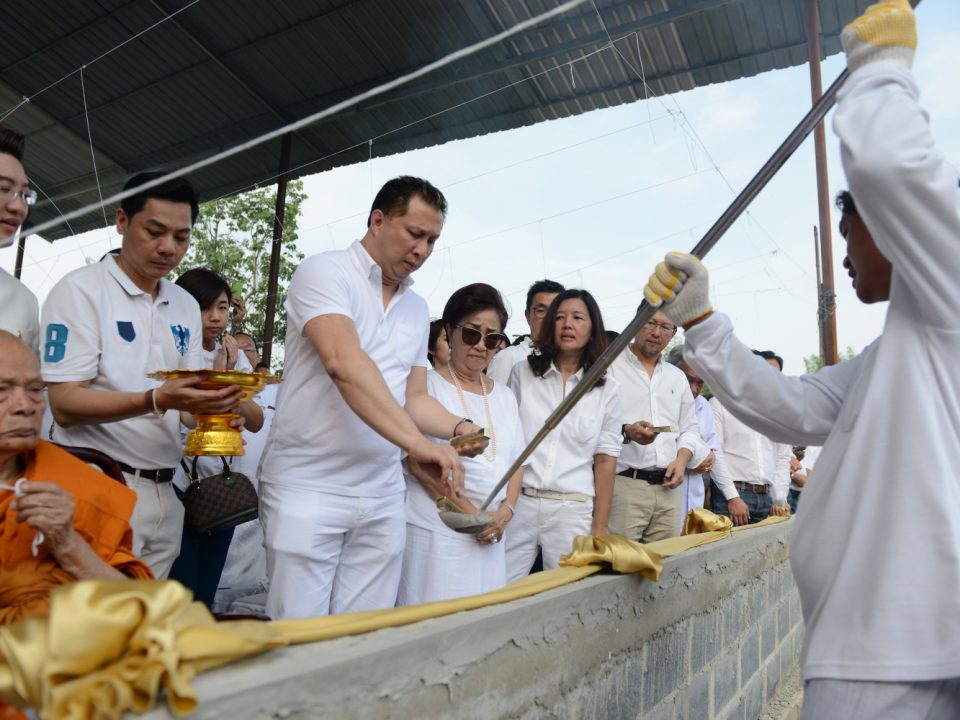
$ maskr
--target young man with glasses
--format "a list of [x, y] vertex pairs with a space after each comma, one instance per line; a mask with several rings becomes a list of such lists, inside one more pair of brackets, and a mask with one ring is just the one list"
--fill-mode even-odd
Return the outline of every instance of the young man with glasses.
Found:
[[[31, 189], [22, 162], [25, 140], [22, 135], [0, 125], [0, 247], [8, 247], [19, 240], [21, 228], [37, 198], [35, 190]], [[20, 337], [34, 352], [39, 358], [39, 306], [36, 297], [17, 279], [0, 268], [0, 306], [4, 309], [0, 317], [0, 328]]]
[[[405, 484], [401, 469], [401, 450], [448, 484], [450, 494], [462, 495], [464, 470], [456, 449], [429, 441], [424, 435], [449, 438], [481, 429], [468, 418], [454, 416], [428, 395], [426, 370], [429, 317], [426, 301], [412, 290], [412, 275], [430, 257], [443, 225], [447, 200], [429, 181], [402, 176], [386, 183], [374, 199], [365, 236], [347, 249], [316, 254], [300, 264], [292, 278], [287, 297], [288, 328], [285, 345], [284, 379], [277, 398], [277, 410], [260, 466], [261, 512], [270, 582], [266, 613], [274, 618], [295, 618], [391, 607], [396, 603], [405, 539]], [[482, 452], [484, 443], [464, 447], [464, 454]]]
[[496, 381], [506, 384], [509, 380], [512, 369], [518, 363], [525, 360], [533, 350], [547, 311], [555, 298], [565, 290], [564, 286], [552, 280], [545, 279], [533, 283], [527, 292], [524, 316], [530, 328], [530, 334], [519, 342], [500, 351], [495, 355], [488, 368], [486, 374]]
[[623, 418], [622, 432], [624, 445], [618, 461], [610, 520], [610, 531], [641, 542], [660, 540], [677, 535], [677, 523], [682, 497], [673, 490], [683, 483], [686, 470], [700, 465], [710, 451], [701, 439], [692, 397], [685, 376], [680, 370], [664, 361], [663, 350], [676, 334], [677, 327], [662, 313], [657, 314], [639, 331], [634, 340], [610, 367], [610, 373], [620, 384]]

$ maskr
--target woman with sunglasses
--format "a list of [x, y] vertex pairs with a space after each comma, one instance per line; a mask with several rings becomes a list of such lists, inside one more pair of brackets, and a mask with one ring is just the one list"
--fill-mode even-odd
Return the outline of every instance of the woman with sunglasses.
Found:
[[[479, 282], [457, 290], [446, 303], [442, 318], [444, 331], [449, 344], [449, 360], [428, 371], [428, 393], [452, 413], [483, 427], [490, 440], [486, 450], [473, 458], [461, 457], [465, 471], [465, 496], [455, 502], [466, 512], [475, 512], [523, 448], [523, 437], [516, 399], [509, 388], [486, 377], [483, 372], [503, 340], [507, 314], [498, 290]], [[407, 530], [398, 605], [409, 605], [484, 593], [501, 587], [507, 582], [503, 538], [506, 526], [511, 520], [519, 493], [523, 470], [518, 471], [490, 506], [491, 523], [476, 535], [456, 533], [439, 520], [436, 503], [443, 493], [434, 480], [408, 459], [405, 463]], [[438, 443], [450, 442], [448, 438], [433, 438]]]
[[[622, 445], [620, 392], [615, 378], [603, 377], [583, 397], [531, 455], [506, 545], [508, 583], [529, 574], [539, 547], [542, 551], [544, 569], [557, 568], [560, 556], [571, 552], [574, 536], [607, 534], [617, 460]], [[570, 289], [559, 294], [551, 304], [541, 326], [534, 353], [513, 368], [509, 382], [518, 399], [525, 436], [533, 437], [542, 427], [546, 419], [608, 346], [607, 337], [599, 307], [589, 291]]]

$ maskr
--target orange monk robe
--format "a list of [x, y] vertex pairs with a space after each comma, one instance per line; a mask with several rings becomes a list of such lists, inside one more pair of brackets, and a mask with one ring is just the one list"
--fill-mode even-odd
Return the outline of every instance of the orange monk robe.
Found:
[[[27, 458], [26, 478], [31, 481], [52, 482], [67, 490], [73, 498], [76, 508], [73, 523], [75, 530], [93, 549], [99, 557], [123, 574], [135, 579], [152, 579], [151, 570], [132, 553], [132, 532], [129, 522], [136, 500], [136, 494], [130, 489], [50, 443], [39, 440], [35, 451]], [[76, 581], [75, 577], [61, 568], [44, 542], [39, 546], [37, 558], [32, 555], [32, 544], [37, 533], [34, 529], [16, 520], [16, 513], [9, 508], [16, 496], [12, 490], [0, 490], [0, 624], [10, 624], [24, 617], [47, 614], [49, 610], [49, 594], [54, 587]]]

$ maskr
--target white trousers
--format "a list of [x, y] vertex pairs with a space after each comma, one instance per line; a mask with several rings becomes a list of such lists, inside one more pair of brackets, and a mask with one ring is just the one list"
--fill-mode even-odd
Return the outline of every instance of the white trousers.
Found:
[[912, 682], [884, 682], [816, 679], [805, 682], [801, 720], [820, 720], [826, 718], [842, 718], [846, 720], [955, 720], [960, 717], [960, 677], [936, 681]]
[[397, 597], [406, 527], [404, 492], [381, 498], [352, 497], [272, 484], [260, 478], [260, 518], [264, 529], [268, 578], [267, 615], [274, 619], [302, 618], [394, 607]]
[[705, 503], [705, 487], [703, 479], [703, 474], [687, 472], [685, 474], [683, 483], [677, 491], [681, 493], [682, 503], [678, 513], [678, 519], [676, 535], [681, 535], [685, 523], [686, 517], [690, 510], [696, 508], [703, 508]]
[[406, 543], [397, 606], [412, 605], [457, 598], [490, 592], [506, 585], [506, 568], [503, 542], [491, 544], [478, 544], [475, 535], [456, 533], [448, 529], [427, 529], [408, 523], [406, 530]]
[[165, 579], [179, 554], [184, 521], [184, 510], [182, 502], [177, 498], [171, 481], [160, 483], [139, 476], [139, 473], [124, 473], [126, 484], [137, 493], [137, 499], [130, 521], [133, 532], [133, 553], [150, 567], [157, 579]]
[[506, 548], [507, 582], [510, 583], [528, 575], [536, 558], [538, 547], [542, 550], [544, 570], [558, 568], [560, 556], [571, 552], [574, 538], [578, 535], [590, 535], [593, 516], [593, 501], [577, 502], [572, 501], [543, 499], [521, 495], [518, 499], [515, 517], [507, 526], [504, 537]]

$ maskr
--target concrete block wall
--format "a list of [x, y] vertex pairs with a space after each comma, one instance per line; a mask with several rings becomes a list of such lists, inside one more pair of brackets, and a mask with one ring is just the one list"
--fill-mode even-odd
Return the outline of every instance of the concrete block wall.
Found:
[[[797, 662], [802, 635], [799, 602], [787, 561], [790, 522], [745, 532], [667, 560], [659, 583], [633, 576], [599, 575], [531, 598], [365, 635], [284, 649], [202, 675], [194, 681], [201, 703], [195, 718], [417, 718], [552, 720], [674, 720], [714, 718], [755, 719]], [[147, 715], [152, 718], [169, 717], [162, 707]]]

